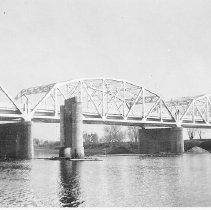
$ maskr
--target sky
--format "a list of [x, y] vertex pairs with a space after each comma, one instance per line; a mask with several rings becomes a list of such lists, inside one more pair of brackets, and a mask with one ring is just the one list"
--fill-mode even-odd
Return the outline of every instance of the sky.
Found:
[[210, 80], [211, 72], [211, 0], [98, 0], [0, 0], [0, 82], [14, 98], [20, 89], [71, 79], [91, 77], [108, 77], [127, 80], [141, 85], [159, 94], [165, 99], [211, 93], [211, 84]]

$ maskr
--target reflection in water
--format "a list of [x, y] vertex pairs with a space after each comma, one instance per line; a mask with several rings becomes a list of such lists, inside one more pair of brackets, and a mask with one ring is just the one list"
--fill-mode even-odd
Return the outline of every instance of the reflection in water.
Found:
[[[184, 200], [183, 201], [182, 206], [211, 206], [211, 181], [210, 176], [211, 178], [211, 155], [209, 154], [201, 154], [197, 156], [197, 155], [190, 154], [189, 156], [186, 156], [183, 162], [182, 167], [182, 184], [185, 190], [184, 190], [182, 195], [183, 195]], [[190, 200], [190, 196], [191, 198], [191, 203]], [[189, 161], [191, 158], [191, 162]]]
[[72, 162], [64, 160], [62, 161], [60, 161], [60, 176], [61, 180], [60, 185], [61, 183], [60, 196], [60, 201], [64, 207], [75, 207], [80, 205], [84, 201], [80, 201], [80, 187], [78, 178], [80, 171], [79, 172], [80, 163], [79, 163], [75, 161]]
[[97, 207], [115, 207], [130, 206], [130, 207], [153, 206], [211, 206], [211, 163], [211, 154], [204, 154], [197, 155], [185, 154], [180, 156], [164, 157], [153, 157], [121, 156], [101, 157], [102, 161], [96, 161], [74, 162], [64, 160], [60, 161], [43, 160], [21, 161], [6, 161], [0, 162], [0, 206], [9, 207], [37, 206], [40, 207], [71, 207], [76, 206]]
[[157, 166], [159, 171], [158, 173], [154, 173], [152, 172], [159, 180], [153, 189], [159, 193], [155, 194], [157, 195], [157, 200], [159, 201], [157, 206], [162, 206], [163, 204], [170, 203], [172, 207], [173, 206], [181, 206], [180, 199], [178, 198], [178, 194], [183, 189], [179, 187], [181, 186], [180, 180], [181, 182], [181, 177], [179, 168], [180, 156], [176, 156], [178, 157], [167, 157], [169, 162], [167, 166], [165, 158], [159, 158], [159, 165]]
[[35, 148], [34, 153], [35, 158], [43, 158], [58, 157], [59, 155], [59, 150], [54, 149], [40, 148]]

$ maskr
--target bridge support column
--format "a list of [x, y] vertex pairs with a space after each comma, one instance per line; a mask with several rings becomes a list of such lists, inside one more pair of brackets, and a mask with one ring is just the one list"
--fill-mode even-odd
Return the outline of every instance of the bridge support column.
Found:
[[34, 157], [33, 137], [32, 136], [32, 122], [22, 122], [20, 123], [15, 123], [1, 124], [0, 127], [0, 157], [9, 158], [31, 159]]
[[167, 153], [180, 154], [184, 152], [184, 147], [183, 132], [182, 128], [157, 128], [155, 129], [140, 129], [139, 132], [139, 153], [142, 154], [150, 154], [163, 153]]
[[60, 157], [71, 157], [71, 153], [72, 135], [72, 128], [71, 130], [72, 125], [71, 108], [71, 106], [67, 106], [67, 105], [65, 106], [60, 106], [60, 142], [61, 146], [59, 154]]
[[30, 159], [34, 158], [34, 153], [33, 136], [33, 131], [32, 133], [33, 123], [29, 121], [27, 122], [23, 122], [24, 131], [23, 140], [22, 138], [23, 143], [21, 147], [20, 146], [20, 150], [19, 157], [26, 159]]
[[83, 136], [83, 122], [82, 107], [82, 103], [78, 101], [76, 97], [74, 97], [69, 99], [65, 100], [65, 105], [60, 107], [60, 140], [61, 142], [60, 157], [84, 158]]
[[72, 102], [72, 144], [71, 157], [74, 158], [83, 158], [84, 156], [83, 138], [83, 118], [82, 107], [82, 103], [78, 101], [76, 96]]

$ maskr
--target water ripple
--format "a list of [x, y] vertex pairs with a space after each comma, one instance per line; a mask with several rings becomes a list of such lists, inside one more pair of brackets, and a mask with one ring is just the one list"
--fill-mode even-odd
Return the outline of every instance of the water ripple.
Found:
[[211, 157], [208, 153], [207, 155], [185, 155], [170, 157], [140, 157], [129, 156], [103, 157], [103, 161], [97, 162], [84, 162], [56, 161], [43, 161], [39, 160], [25, 161], [6, 161], [0, 162], [0, 207], [86, 207], [113, 207], [170, 206], [211, 206], [211, 202], [210, 198], [211, 192]]

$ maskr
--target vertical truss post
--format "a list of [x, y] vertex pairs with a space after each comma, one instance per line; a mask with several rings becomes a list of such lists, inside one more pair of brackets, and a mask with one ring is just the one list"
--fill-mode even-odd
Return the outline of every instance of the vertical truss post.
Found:
[[54, 115], [57, 116], [58, 112], [58, 92], [57, 88], [55, 88], [54, 93], [54, 99], [55, 97], [54, 106], [54, 111], [55, 111]]
[[26, 120], [28, 113], [27, 112], [28, 106], [27, 108], [27, 103], [25, 103], [24, 106], [23, 110], [24, 112], [24, 116]]
[[125, 94], [126, 83], [127, 82], [123, 81], [123, 117], [125, 120], [126, 116], [126, 92]]
[[160, 118], [161, 122], [163, 122], [163, 118], [162, 109], [162, 101], [161, 99], [159, 103], [160, 109]]
[[70, 89], [70, 84], [68, 84], [66, 85], [67, 97], [69, 95]]
[[192, 116], [193, 122], [195, 125], [195, 109], [194, 111], [195, 105], [195, 100], [192, 105]]
[[28, 98], [25, 105], [24, 103], [25, 109], [25, 120], [27, 121], [31, 121], [32, 117], [31, 109], [30, 104]]
[[207, 124], [209, 124], [209, 104], [208, 97], [206, 97], [206, 116]]
[[89, 98], [88, 94], [85, 95], [86, 97], [87, 110], [89, 111]]
[[145, 121], [146, 120], [145, 115], [145, 89], [146, 88], [142, 87], [142, 119]]
[[80, 101], [82, 104], [83, 92], [82, 94], [83, 89], [82, 85], [83, 83], [82, 79], [80, 82]]
[[102, 117], [104, 121], [105, 119], [105, 88], [104, 85], [105, 87], [105, 82], [103, 78], [102, 81]]

